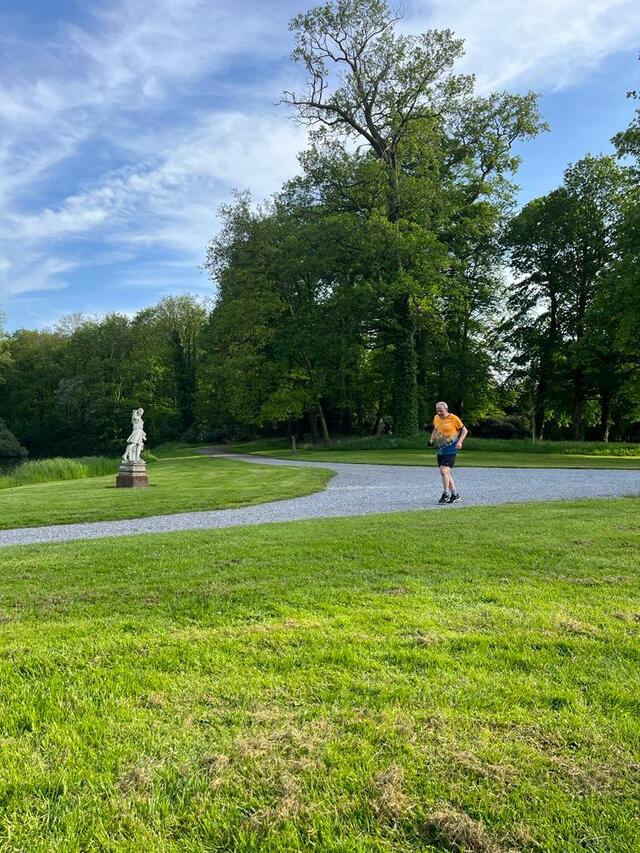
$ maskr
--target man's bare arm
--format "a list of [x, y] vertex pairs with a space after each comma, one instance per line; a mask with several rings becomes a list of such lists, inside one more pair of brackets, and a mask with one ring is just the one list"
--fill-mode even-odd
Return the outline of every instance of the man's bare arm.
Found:
[[467, 428], [463, 425], [461, 432], [456, 445], [456, 449], [458, 450], [462, 449], [463, 443], [468, 434]]

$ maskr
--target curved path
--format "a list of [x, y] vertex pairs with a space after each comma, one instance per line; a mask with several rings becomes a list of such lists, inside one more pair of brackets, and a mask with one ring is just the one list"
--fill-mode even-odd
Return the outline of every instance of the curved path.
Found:
[[438, 506], [436, 502], [440, 494], [440, 479], [436, 467], [304, 462], [222, 453], [212, 447], [208, 455], [222, 455], [252, 463], [320, 467], [336, 472], [326, 490], [305, 496], [234, 509], [191, 512], [135, 519], [16, 529], [0, 531], [0, 546], [39, 543], [250, 525], [324, 517], [341, 517], [409, 510], [425, 509], [449, 512], [466, 505], [492, 505], [505, 503], [640, 495], [640, 472], [635, 470], [464, 468], [455, 468], [456, 482], [463, 498], [460, 503], [450, 506]]

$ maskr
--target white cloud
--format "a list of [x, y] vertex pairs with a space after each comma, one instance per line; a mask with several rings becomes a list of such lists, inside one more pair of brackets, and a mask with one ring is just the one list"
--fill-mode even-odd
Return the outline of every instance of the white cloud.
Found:
[[40, 242], [54, 239], [70, 234], [77, 234], [92, 229], [103, 222], [108, 214], [103, 208], [95, 207], [84, 207], [82, 197], [75, 196], [67, 200], [60, 209], [55, 210], [47, 209], [36, 215], [16, 217], [13, 222], [16, 235], [28, 241]]
[[[244, 10], [211, 0], [121, 0], [95, 7], [87, 27], [63, 27], [47, 45], [15, 41], [16, 54], [11, 56], [11, 39], [2, 39], [7, 68], [0, 89], [0, 249], [12, 266], [0, 270], [0, 299], [16, 293], [61, 286], [61, 271], [55, 259], [66, 252], [70, 241], [91, 237], [109, 246], [131, 244], [150, 245], [165, 240], [170, 248], [202, 254], [206, 235], [211, 236], [216, 205], [227, 195], [230, 183], [251, 184], [259, 195], [276, 187], [267, 180], [271, 166], [259, 157], [258, 144], [252, 145], [251, 119], [202, 103], [189, 113], [184, 106], [202, 85], [204, 95], [225, 65], [245, 55], [256, 61], [281, 54], [268, 12], [261, 4], [246, 3]], [[259, 117], [254, 126], [260, 134], [270, 131]], [[286, 140], [279, 159], [292, 153]], [[67, 271], [78, 268], [76, 260], [68, 262]], [[100, 159], [99, 152], [106, 147], [110, 156]], [[225, 79], [225, 99], [232, 93]], [[286, 172], [275, 167], [276, 180]], [[114, 157], [122, 165], [113, 170]], [[74, 185], [75, 173], [83, 177]]]
[[68, 286], [64, 278], [64, 274], [77, 269], [81, 264], [77, 260], [53, 255], [47, 256], [34, 254], [27, 256], [25, 264], [15, 259], [11, 264], [11, 274], [0, 281], [0, 297], [8, 298], [38, 291], [62, 290]]
[[46, 46], [18, 44], [19, 54], [29, 50], [33, 71], [20, 65], [5, 44], [6, 68], [0, 88], [0, 124], [3, 133], [0, 148], [0, 175], [5, 201], [9, 192], [27, 187], [78, 150], [79, 145], [93, 138], [128, 147], [127, 136], [135, 137], [148, 122], [145, 111], [167, 109], [198, 91], [194, 82], [225, 67], [234, 56], [265, 57], [277, 52], [268, 15], [252, 13], [250, 4], [245, 15], [223, 3], [212, 3], [201, 0], [119, 0], [111, 5], [94, 5], [92, 30], [69, 26], [61, 31], [59, 38]]
[[296, 169], [296, 155], [305, 142], [304, 130], [275, 116], [248, 116], [241, 113], [221, 113], [205, 117], [199, 125], [179, 134], [172, 130], [161, 140], [156, 140], [153, 163], [144, 163], [106, 174], [100, 183], [66, 199], [55, 209], [48, 208], [35, 215], [13, 215], [8, 224], [12, 240], [30, 243], [37, 243], [80, 234], [99, 228], [101, 237], [110, 242], [157, 244], [190, 252], [202, 252], [211, 232], [217, 205], [228, 198], [232, 187], [249, 188], [258, 199], [276, 190]]
[[640, 40], [640, 14], [637, 0], [536, 0], [530, 3], [519, 0], [413, 0], [403, 26], [415, 32], [431, 27], [447, 27], [465, 39], [466, 54], [463, 64], [465, 70], [477, 73], [480, 88], [488, 90], [516, 85], [556, 89], [575, 83], [586, 75], [607, 55], [623, 49], [636, 49]]

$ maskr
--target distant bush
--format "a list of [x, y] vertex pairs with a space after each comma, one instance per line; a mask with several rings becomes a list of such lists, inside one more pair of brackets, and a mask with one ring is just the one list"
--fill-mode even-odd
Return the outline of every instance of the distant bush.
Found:
[[0, 418], [0, 458], [22, 458], [28, 455], [27, 450], [21, 446], [14, 434], [9, 430], [4, 421]]
[[[401, 438], [395, 436], [391, 433], [380, 435], [358, 438], [338, 437], [332, 439], [328, 447], [322, 443], [314, 444], [310, 441], [304, 440], [298, 443], [298, 449], [330, 449], [334, 451], [408, 449], [426, 449], [430, 431], [414, 437]], [[260, 441], [250, 442], [249, 445], [259, 447], [261, 443], [267, 446], [277, 440], [265, 439]], [[290, 447], [290, 439], [283, 439], [283, 443]]]
[[477, 438], [473, 432], [471, 436], [465, 443], [465, 449], [478, 451], [536, 453], [543, 454], [618, 457], [640, 457], [640, 445], [616, 442], [605, 444], [601, 442], [584, 442], [522, 439], [493, 439]]
[[103, 457], [83, 457], [74, 459], [70, 458], [55, 457], [50, 459], [36, 460], [25, 462], [15, 468], [8, 476], [0, 477], [0, 489], [45, 482], [81, 479], [117, 473], [120, 461]]
[[[610, 443], [539, 440], [534, 441], [530, 438], [488, 438], [477, 436], [476, 427], [471, 427], [469, 437], [464, 444], [465, 450], [500, 452], [529, 453], [618, 457], [640, 457], [640, 444], [615, 442]], [[298, 442], [298, 450], [336, 451], [375, 450], [379, 451], [398, 450], [426, 450], [430, 431], [410, 438], [397, 438], [390, 434], [361, 438], [335, 437], [329, 446], [302, 441]], [[243, 443], [234, 444], [235, 448], [242, 452], [279, 451], [288, 450], [291, 444], [289, 439], [264, 439]]]
[[482, 420], [473, 426], [471, 431], [474, 437], [483, 438], [506, 439], [521, 439], [528, 438], [531, 433], [531, 427], [530, 423], [526, 418], [518, 416], [489, 417]]

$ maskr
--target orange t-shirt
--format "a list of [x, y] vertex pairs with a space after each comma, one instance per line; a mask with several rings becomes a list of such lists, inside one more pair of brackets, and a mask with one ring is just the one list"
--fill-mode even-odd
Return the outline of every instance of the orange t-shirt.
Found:
[[458, 436], [460, 431], [463, 427], [463, 424], [459, 417], [454, 414], [450, 413], [443, 418], [436, 414], [433, 420], [433, 425], [436, 431], [435, 442], [436, 446], [447, 443], [452, 443]]

